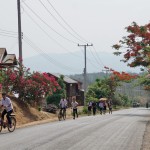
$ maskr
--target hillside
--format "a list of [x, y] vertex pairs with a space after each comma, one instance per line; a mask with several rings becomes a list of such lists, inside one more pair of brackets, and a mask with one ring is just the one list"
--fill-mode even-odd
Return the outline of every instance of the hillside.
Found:
[[52, 121], [50, 120], [55, 120], [57, 119], [57, 115], [56, 114], [52, 114], [47, 112], [39, 111], [37, 109], [30, 106], [29, 106], [23, 102], [18, 100], [18, 99], [12, 96], [10, 96], [11, 99], [13, 104], [14, 110], [14, 114], [15, 112], [17, 122], [17, 126], [21, 126], [27, 124], [29, 124], [35, 122], [35, 123], [37, 122], [38, 124], [38, 121], [47, 120]]
[[[33, 71], [49, 72], [54, 73], [60, 73], [66, 75], [81, 74], [83, 73], [84, 63], [84, 54], [79, 51], [77, 51], [70, 54], [71, 53], [56, 54], [58, 53], [48, 53], [46, 59], [43, 55], [43, 54], [30, 57], [24, 59], [24, 64], [28, 69], [28, 67]], [[96, 55], [99, 55], [101, 59], [101, 60], [97, 61], [99, 62], [99, 65], [93, 56], [90, 52], [87, 52], [87, 73], [100, 72], [104, 69], [104, 65], [114, 69], [118, 71], [133, 72], [139, 73], [141, 69], [137, 68], [132, 68], [128, 67], [125, 63], [119, 61], [123, 58], [120, 56], [116, 56], [111, 53], [100, 52]], [[94, 62], [94, 66], [93, 64]]]

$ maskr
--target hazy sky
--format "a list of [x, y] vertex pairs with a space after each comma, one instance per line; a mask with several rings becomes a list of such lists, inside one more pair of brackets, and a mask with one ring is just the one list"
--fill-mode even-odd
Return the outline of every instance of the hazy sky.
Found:
[[[72, 54], [72, 52], [79, 51], [79, 55], [83, 55], [82, 50], [83, 48], [77, 46], [77, 44], [86, 44], [85, 40], [90, 42], [94, 44], [94, 48], [91, 47], [87, 49], [87, 53], [92, 52], [96, 58], [98, 52], [111, 53], [114, 51], [111, 46], [119, 41], [126, 33], [124, 28], [129, 25], [134, 21], [142, 25], [149, 23], [149, 12], [150, 0], [40, 0], [21, 0], [22, 12], [22, 21], [23, 43], [23, 58], [31, 57], [40, 53], [68, 53]], [[0, 16], [1, 20], [0, 23], [0, 47], [5, 47], [9, 53], [15, 53], [18, 58], [18, 42], [17, 35], [15, 32], [17, 32], [17, 0], [0, 0]], [[63, 18], [71, 27], [72, 29], [76, 31], [75, 33], [67, 26], [57, 14], [51, 6], [50, 2]], [[13, 32], [7, 32], [2, 30], [13, 31]], [[103, 61], [100, 55], [99, 58]], [[77, 35], [79, 33], [80, 37]], [[83, 37], [84, 39], [79, 38]], [[14, 37], [7, 37], [12, 36]]]

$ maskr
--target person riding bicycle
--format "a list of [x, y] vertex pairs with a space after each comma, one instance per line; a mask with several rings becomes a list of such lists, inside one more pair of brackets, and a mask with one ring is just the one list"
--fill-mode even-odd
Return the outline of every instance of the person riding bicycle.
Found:
[[63, 96], [61, 100], [60, 101], [59, 105], [61, 110], [60, 110], [62, 114], [62, 110], [66, 111], [67, 105], [68, 103], [64, 96]]
[[4, 109], [1, 116], [2, 118], [2, 123], [4, 120], [4, 116], [6, 115], [8, 122], [11, 128], [12, 124], [10, 116], [13, 111], [13, 106], [11, 101], [10, 98], [6, 97], [6, 93], [2, 93], [2, 97], [1, 106], [0, 107], [4, 107]]

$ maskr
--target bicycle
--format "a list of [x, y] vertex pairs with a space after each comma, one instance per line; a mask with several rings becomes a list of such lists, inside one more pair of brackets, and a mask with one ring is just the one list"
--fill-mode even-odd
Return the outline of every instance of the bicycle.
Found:
[[61, 108], [58, 114], [58, 118], [60, 122], [63, 118], [65, 121], [66, 117], [66, 108]]
[[16, 121], [15, 114], [11, 114], [10, 116], [12, 124], [11, 123], [11, 128], [7, 120], [2, 122], [2, 119], [0, 118], [1, 119], [0, 124], [0, 133], [4, 127], [4, 130], [7, 126], [9, 132], [13, 132], [15, 130], [16, 126]]

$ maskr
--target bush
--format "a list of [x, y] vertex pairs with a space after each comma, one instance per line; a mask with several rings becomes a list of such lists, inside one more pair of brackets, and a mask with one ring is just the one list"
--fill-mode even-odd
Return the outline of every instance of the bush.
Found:
[[49, 96], [47, 96], [46, 100], [48, 105], [49, 104], [55, 104], [57, 107], [59, 103], [61, 98], [61, 94], [56, 94], [54, 93], [53, 95]]
[[38, 108], [38, 111], [41, 111], [42, 110], [40, 105]]
[[88, 108], [85, 106], [84, 105], [82, 112], [84, 113], [82, 114], [87, 114], [88, 112]]

